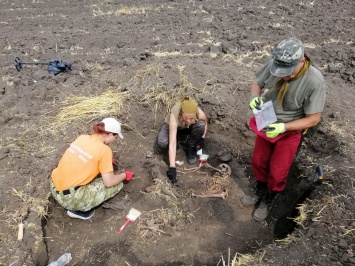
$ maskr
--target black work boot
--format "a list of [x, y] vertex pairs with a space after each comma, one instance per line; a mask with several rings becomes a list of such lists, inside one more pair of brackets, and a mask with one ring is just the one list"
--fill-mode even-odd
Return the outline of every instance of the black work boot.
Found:
[[191, 165], [196, 163], [197, 159], [196, 155], [196, 151], [195, 148], [189, 147], [187, 150], [186, 155], [187, 159], [187, 163]]
[[268, 190], [265, 194], [260, 203], [257, 209], [254, 211], [253, 216], [252, 216], [254, 220], [259, 221], [259, 222], [265, 220], [271, 211], [273, 205], [274, 199], [277, 193], [272, 191], [270, 191]]
[[254, 187], [253, 194], [249, 196], [247, 195], [241, 198], [241, 202], [245, 205], [254, 205], [260, 202], [266, 193], [267, 191], [267, 184], [268, 183], [257, 180], [255, 185]]

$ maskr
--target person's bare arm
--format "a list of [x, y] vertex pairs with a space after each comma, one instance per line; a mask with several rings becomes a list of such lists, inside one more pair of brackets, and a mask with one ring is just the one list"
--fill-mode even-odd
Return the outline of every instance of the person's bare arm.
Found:
[[174, 115], [172, 114], [170, 114], [169, 127], [169, 161], [170, 167], [175, 167], [176, 155], [176, 145], [177, 127], [177, 122]]
[[320, 113], [310, 114], [306, 115], [306, 117], [299, 119], [296, 120], [291, 122], [285, 123], [285, 130], [288, 131], [304, 130], [311, 127], [316, 126], [319, 122], [321, 117], [321, 113], [319, 112]]
[[109, 173], [103, 173], [102, 175], [101, 173], [103, 182], [106, 187], [111, 187], [117, 185], [123, 181], [126, 177], [126, 173], [121, 173], [117, 175], [116, 175], [112, 172], [107, 172]]
[[199, 120], [201, 120], [205, 122], [205, 128], [204, 133], [202, 137], [202, 138], [206, 138], [205, 137], [207, 133], [208, 126], [207, 117], [205, 113], [199, 108], [198, 107], [199, 116]]
[[261, 89], [260, 86], [256, 83], [258, 82], [254, 82], [253, 81], [252, 86], [250, 93], [252, 97], [256, 96], [260, 96], [261, 94], [262, 87]]

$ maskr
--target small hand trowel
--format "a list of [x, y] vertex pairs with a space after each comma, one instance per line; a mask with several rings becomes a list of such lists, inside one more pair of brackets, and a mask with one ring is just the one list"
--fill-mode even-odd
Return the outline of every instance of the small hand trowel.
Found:
[[126, 227], [129, 222], [134, 222], [141, 214], [141, 212], [133, 208], [131, 208], [128, 214], [128, 215], [125, 216], [126, 221], [118, 231], [118, 234], [122, 232], [125, 227]]

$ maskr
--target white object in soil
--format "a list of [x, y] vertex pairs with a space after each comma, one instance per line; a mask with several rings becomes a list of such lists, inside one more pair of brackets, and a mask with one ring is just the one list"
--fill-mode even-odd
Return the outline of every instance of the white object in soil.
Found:
[[66, 253], [64, 254], [60, 257], [59, 258], [57, 261], [53, 261], [49, 264], [47, 265], [50, 266], [64, 266], [68, 264], [72, 259], [71, 253]]

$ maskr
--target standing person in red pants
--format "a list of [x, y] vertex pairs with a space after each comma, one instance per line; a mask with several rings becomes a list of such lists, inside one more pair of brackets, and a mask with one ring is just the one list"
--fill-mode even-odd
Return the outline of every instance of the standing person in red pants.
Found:
[[242, 197], [242, 202], [247, 205], [257, 205], [252, 217], [257, 221], [262, 221], [266, 219], [271, 210], [275, 196], [284, 190], [288, 173], [301, 140], [303, 131], [317, 125], [320, 121], [325, 102], [326, 90], [325, 82], [321, 73], [312, 66], [310, 58], [304, 54], [304, 45], [299, 39], [291, 37], [279, 42], [273, 53], [273, 58], [256, 72], [256, 80], [252, 83], [251, 94], [251, 100], [249, 105], [251, 109], [258, 108], [265, 102], [272, 101], [278, 121], [268, 126], [266, 132], [257, 131], [255, 118], [251, 119], [250, 126], [257, 135], [252, 160], [252, 168], [256, 181], [256, 190], [254, 195]]

